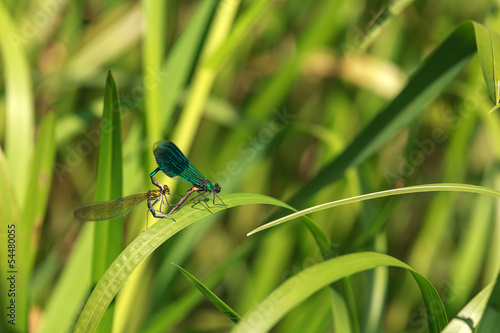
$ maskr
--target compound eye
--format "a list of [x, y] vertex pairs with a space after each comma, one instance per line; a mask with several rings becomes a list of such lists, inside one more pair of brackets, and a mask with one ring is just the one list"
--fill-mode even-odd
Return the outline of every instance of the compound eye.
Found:
[[214, 186], [214, 189], [215, 193], [218, 193], [216, 194], [220, 193], [221, 189], [218, 183], [217, 182]]

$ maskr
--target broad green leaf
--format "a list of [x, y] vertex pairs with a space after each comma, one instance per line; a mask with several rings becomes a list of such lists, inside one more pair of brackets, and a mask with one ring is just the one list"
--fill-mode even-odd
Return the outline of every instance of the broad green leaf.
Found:
[[178, 265], [172, 263], [172, 265], [176, 266], [187, 279], [207, 298], [211, 303], [231, 320], [236, 324], [241, 318], [234, 310], [225, 303], [207, 287], [187, 271]]
[[251, 231], [246, 235], [251, 235], [261, 231], [289, 221], [314, 212], [339, 206], [367, 200], [379, 198], [396, 195], [415, 193], [432, 192], [460, 192], [482, 194], [496, 197], [500, 197], [500, 192], [495, 190], [484, 187], [472, 185], [443, 183], [444, 184], [434, 184], [406, 187], [371, 193], [335, 201], [315, 206], [299, 211], [265, 224]]
[[322, 288], [336, 281], [354, 274], [381, 266], [392, 266], [406, 269], [412, 274], [420, 288], [428, 314], [427, 320], [430, 332], [438, 332], [447, 324], [446, 312], [437, 292], [428, 281], [403, 262], [384, 254], [364, 252], [346, 255], [325, 261], [316, 265], [306, 268], [287, 280], [277, 288], [265, 299], [248, 312], [232, 331], [237, 332], [243, 331], [254, 332], [266, 332], [272, 329], [282, 317], [286, 315], [289, 311]]
[[[93, 332], [99, 323], [107, 308], [118, 291], [138, 265], [143, 261], [158, 247], [175, 234], [191, 224], [210, 214], [207, 210], [196, 205], [193, 207], [184, 207], [177, 213], [173, 215], [175, 222], [167, 218], [160, 220], [136, 238], [116, 259], [109, 267], [97, 284], [86, 304], [78, 320], [75, 330], [75, 332]], [[228, 208], [248, 204], [268, 204], [288, 208], [292, 208], [278, 200], [263, 195], [253, 194], [230, 194], [221, 197]], [[213, 213], [226, 209], [221, 206], [211, 206], [210, 208]]]

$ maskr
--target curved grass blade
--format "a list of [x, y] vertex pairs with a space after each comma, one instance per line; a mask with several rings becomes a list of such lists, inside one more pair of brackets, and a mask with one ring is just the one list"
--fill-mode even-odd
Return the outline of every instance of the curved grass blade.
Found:
[[235, 323], [240, 322], [241, 318], [234, 310], [225, 303], [208, 288], [191, 274], [187, 271], [178, 265], [172, 262], [172, 265], [176, 266], [187, 279], [192, 283], [193, 283], [198, 290], [218, 309], [223, 313], [232, 321]]
[[293, 308], [322, 288], [345, 277], [381, 266], [392, 266], [406, 269], [414, 276], [422, 294], [427, 311], [428, 316], [427, 320], [430, 333], [438, 332], [448, 323], [444, 307], [438, 293], [428, 281], [406, 264], [388, 255], [368, 252], [363, 252], [341, 256], [306, 268], [287, 280], [277, 288], [265, 299], [245, 315], [238, 325], [233, 328], [232, 332], [246, 331], [251, 332], [268, 332], [284, 316]]
[[[188, 206], [176, 214], [176, 222], [166, 219], [160, 220], [140, 235], [132, 242], [122, 252], [109, 267], [97, 284], [81, 313], [75, 328], [75, 332], [93, 332], [96, 328], [110, 303], [118, 291], [138, 265], [142, 262], [158, 247], [175, 234], [191, 224], [210, 214], [207, 210]], [[239, 194], [229, 194], [222, 197], [228, 208], [248, 204], [267, 204], [282, 207], [293, 210], [290, 206], [276, 199], [262, 195], [241, 193]], [[215, 206], [210, 209], [215, 213], [226, 208], [219, 206]]]
[[482, 194], [496, 197], [500, 197], [500, 192], [495, 190], [480, 186], [463, 184], [444, 183], [442, 184], [435, 184], [412, 186], [371, 193], [335, 201], [315, 206], [299, 211], [265, 224], [251, 231], [247, 235], [249, 236], [261, 231], [289, 221], [314, 212], [339, 206], [372, 199], [404, 194], [430, 192], [460, 192]]

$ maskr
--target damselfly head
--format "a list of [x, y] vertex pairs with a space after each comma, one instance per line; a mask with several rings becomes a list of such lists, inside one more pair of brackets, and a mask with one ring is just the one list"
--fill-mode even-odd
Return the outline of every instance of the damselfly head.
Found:
[[170, 193], [169, 188], [167, 185], [163, 185], [163, 193], [165, 193], [169, 194]]
[[216, 194], [220, 193], [221, 189], [221, 188], [217, 182], [214, 186], [214, 191]]

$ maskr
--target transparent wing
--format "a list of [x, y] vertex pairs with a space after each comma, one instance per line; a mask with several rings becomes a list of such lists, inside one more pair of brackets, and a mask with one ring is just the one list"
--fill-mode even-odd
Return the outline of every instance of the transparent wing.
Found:
[[136, 208], [139, 204], [147, 199], [147, 193], [139, 193], [113, 200], [88, 204], [77, 208], [74, 213], [74, 217], [78, 220], [83, 222], [92, 221], [100, 221], [113, 219], [128, 214]]
[[190, 183], [198, 186], [205, 181], [205, 178], [201, 172], [193, 165], [173, 142], [166, 140], [156, 142], [153, 148], [154, 155], [159, 168], [169, 177], [181, 182]]

